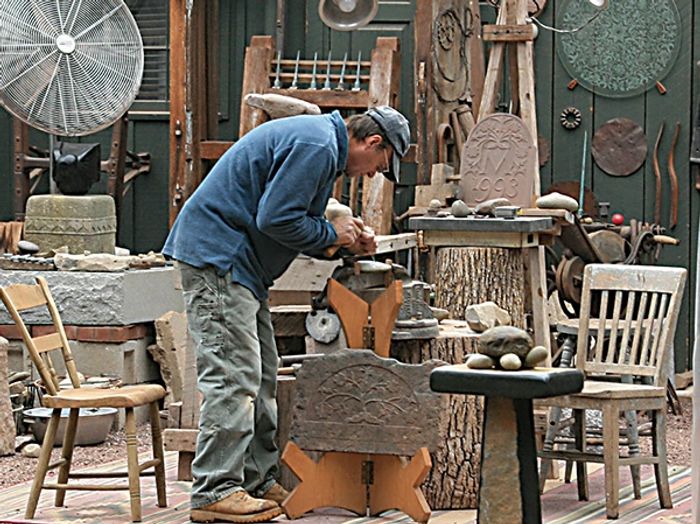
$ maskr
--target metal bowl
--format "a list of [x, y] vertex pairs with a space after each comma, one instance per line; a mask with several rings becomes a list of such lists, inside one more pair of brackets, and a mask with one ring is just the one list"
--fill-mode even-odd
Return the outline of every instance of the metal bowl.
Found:
[[[104, 442], [117, 412], [116, 408], [80, 408], [75, 442], [77, 446], [98, 444]], [[39, 407], [24, 410], [24, 417], [32, 419], [31, 430], [38, 442], [43, 443], [45, 433], [53, 410], [49, 408]], [[54, 446], [62, 445], [70, 409], [61, 410], [61, 417], [54, 441]]]

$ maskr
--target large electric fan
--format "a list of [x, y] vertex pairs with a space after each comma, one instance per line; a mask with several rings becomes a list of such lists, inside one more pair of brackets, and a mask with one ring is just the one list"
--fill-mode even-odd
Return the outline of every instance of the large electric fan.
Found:
[[0, 101], [13, 115], [30, 125], [53, 135], [80, 136], [95, 132], [110, 126], [126, 112], [135, 99], [142, 79], [144, 58], [142, 40], [134, 18], [123, 0], [4, 0], [0, 5]]

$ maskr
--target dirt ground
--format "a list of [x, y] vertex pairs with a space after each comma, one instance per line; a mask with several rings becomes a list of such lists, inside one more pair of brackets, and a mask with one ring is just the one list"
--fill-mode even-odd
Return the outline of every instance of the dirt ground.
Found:
[[[692, 409], [690, 399], [681, 397], [682, 414], [676, 415], [669, 412], [667, 422], [667, 436], [668, 464], [673, 465], [691, 465], [691, 458]], [[125, 436], [123, 431], [111, 433], [103, 444], [75, 448], [73, 463], [76, 468], [102, 464], [125, 458]], [[37, 459], [23, 457], [20, 453], [8, 456], [0, 457], [0, 489], [33, 479]], [[148, 425], [138, 427], [139, 452], [150, 450], [150, 429]], [[58, 459], [59, 448], [54, 449], [54, 460]], [[642, 439], [643, 444], [650, 439]]]

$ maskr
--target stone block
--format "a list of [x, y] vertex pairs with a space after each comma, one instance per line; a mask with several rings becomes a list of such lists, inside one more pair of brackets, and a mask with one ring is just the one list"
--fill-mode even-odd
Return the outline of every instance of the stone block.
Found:
[[34, 195], [27, 200], [24, 233], [25, 239], [38, 245], [41, 251], [47, 251], [64, 246], [68, 247], [70, 253], [81, 254], [86, 251], [93, 253], [114, 253], [117, 226], [114, 200], [111, 196], [103, 195], [70, 196], [62, 195]]
[[368, 350], [341, 350], [330, 355], [305, 361], [297, 374], [295, 403], [290, 437], [301, 449], [312, 451], [332, 451], [412, 456], [421, 446], [433, 450], [437, 447], [439, 420], [443, 407], [443, 398], [430, 390], [429, 380], [430, 372], [441, 363], [432, 360], [421, 365], [403, 364], [393, 359], [385, 359]]
[[[172, 267], [164, 267], [145, 270], [131, 270], [118, 273], [43, 271], [24, 271], [18, 270], [0, 272], [0, 287], [18, 283], [33, 284], [37, 275], [46, 278], [65, 325], [112, 326], [135, 324], [152, 321], [169, 311], [184, 311], [184, 303], [181, 288], [177, 286], [176, 270]], [[51, 324], [47, 310], [39, 308], [35, 311], [26, 311], [25, 322], [29, 324]], [[14, 323], [3, 306], [0, 310], [0, 324], [10, 324]]]
[[181, 401], [184, 384], [184, 372], [187, 350], [190, 343], [188, 332], [186, 313], [170, 312], [155, 320], [156, 344], [147, 348], [155, 361], [159, 366], [161, 375], [165, 383], [168, 394], [166, 398], [166, 403]]

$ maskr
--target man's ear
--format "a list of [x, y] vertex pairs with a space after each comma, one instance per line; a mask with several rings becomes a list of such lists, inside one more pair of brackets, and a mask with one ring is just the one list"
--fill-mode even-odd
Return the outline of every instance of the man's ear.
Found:
[[379, 146], [382, 142], [383, 141], [381, 136], [377, 134], [372, 134], [374, 135], [369, 135], [365, 140], [366, 144], [370, 146], [375, 147]]

